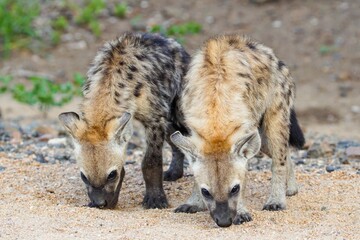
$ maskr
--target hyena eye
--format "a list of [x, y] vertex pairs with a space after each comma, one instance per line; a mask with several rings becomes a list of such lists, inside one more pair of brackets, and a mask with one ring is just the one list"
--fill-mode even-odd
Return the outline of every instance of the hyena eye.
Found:
[[108, 175], [107, 180], [109, 181], [114, 180], [117, 176], [117, 172], [118, 171], [114, 170]]
[[85, 175], [83, 173], [82, 171], [81, 174], [80, 173], [82, 181], [86, 184], [89, 184], [89, 182]]
[[230, 193], [231, 195], [235, 195], [239, 192], [240, 188], [239, 184], [236, 184], [232, 189]]
[[208, 190], [204, 188], [201, 188], [201, 192], [204, 197], [210, 199], [212, 199], [212, 196]]

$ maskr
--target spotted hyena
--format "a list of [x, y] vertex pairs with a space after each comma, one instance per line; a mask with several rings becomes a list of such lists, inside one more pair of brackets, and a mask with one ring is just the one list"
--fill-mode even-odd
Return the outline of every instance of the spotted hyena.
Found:
[[190, 137], [185, 137], [179, 131], [173, 134], [170, 139], [188, 156], [195, 178], [195, 186], [192, 195], [186, 203], [177, 208], [175, 212], [196, 212], [208, 208], [213, 219], [219, 226], [224, 227], [252, 220], [244, 204], [244, 196], [247, 162], [261, 149], [272, 158], [272, 175], [270, 196], [264, 206], [264, 210], [280, 210], [285, 208], [286, 196], [295, 195], [298, 191], [292, 163], [289, 159], [289, 144], [296, 147], [301, 147], [304, 143], [304, 138], [297, 121], [294, 109], [295, 86], [287, 66], [275, 56], [272, 50], [265, 46], [238, 35], [225, 35], [209, 39], [191, 61], [185, 81], [181, 99], [181, 109], [184, 115], [186, 125], [190, 130]]
[[[140, 33], [126, 33], [118, 38], [105, 44], [98, 52], [87, 74], [87, 80], [83, 88], [84, 99], [81, 105], [81, 115], [71, 112], [59, 114], [59, 119], [73, 138], [76, 158], [81, 171], [81, 177], [86, 185], [89, 197], [91, 201], [88, 206], [112, 208], [116, 206], [121, 186], [125, 173], [124, 168], [126, 153], [126, 147], [132, 134], [132, 125], [133, 119], [140, 121], [145, 128], [147, 148], [142, 164], [142, 170], [146, 188], [143, 204], [144, 208], [166, 208], [168, 204], [163, 188], [162, 151], [164, 140], [168, 139], [169, 134], [179, 130], [186, 130], [181, 123], [181, 115], [178, 111], [177, 102], [182, 86], [182, 79], [186, 71], [189, 60], [189, 56], [183, 48], [175, 40], [157, 35]], [[182, 164], [184, 155], [168, 140], [172, 147], [174, 160], [169, 169], [164, 175], [165, 180], [174, 180], [182, 176]]]

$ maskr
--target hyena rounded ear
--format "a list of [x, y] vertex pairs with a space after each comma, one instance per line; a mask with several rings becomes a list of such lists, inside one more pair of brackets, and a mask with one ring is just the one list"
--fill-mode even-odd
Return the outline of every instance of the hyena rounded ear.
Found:
[[59, 114], [58, 118], [69, 134], [70, 134], [74, 137], [76, 136], [76, 132], [77, 132], [80, 126], [79, 126], [81, 122], [80, 118], [78, 114], [74, 112], [65, 112], [60, 114]]
[[259, 151], [261, 147], [261, 138], [258, 131], [256, 131], [252, 133], [239, 140], [235, 145], [235, 149], [234, 150], [237, 155], [243, 158], [250, 159], [254, 157]]
[[128, 142], [130, 139], [133, 133], [132, 121], [131, 120], [132, 116], [130, 113], [126, 112], [124, 113], [123, 113], [121, 117], [119, 117], [113, 118], [108, 121], [106, 125], [106, 130], [110, 139], [114, 137], [119, 138], [123, 141]]
[[195, 146], [188, 137], [183, 136], [179, 131], [177, 131], [170, 136], [170, 140], [181, 150], [186, 154], [189, 154], [193, 156], [196, 156], [196, 148]]

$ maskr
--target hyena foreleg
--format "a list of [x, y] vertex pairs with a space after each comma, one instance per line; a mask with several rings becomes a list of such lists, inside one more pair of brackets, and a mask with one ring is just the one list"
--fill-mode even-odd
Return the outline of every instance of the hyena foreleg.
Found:
[[145, 130], [146, 134], [147, 149], [142, 164], [142, 170], [145, 182], [146, 189], [146, 193], [143, 202], [143, 206], [146, 208], [159, 208], [159, 209], [168, 207], [168, 204], [165, 193], [163, 189], [163, 181], [162, 158], [162, 149], [164, 141], [165, 135], [165, 130], [157, 123], [151, 126], [147, 126]]
[[205, 211], [206, 209], [206, 207], [201, 195], [199, 188], [196, 182], [194, 180], [194, 185], [193, 189], [192, 194], [188, 199], [185, 204], [183, 204], [176, 208], [175, 211], [177, 213], [183, 212], [186, 213], [195, 213], [201, 211]]
[[240, 192], [237, 205], [237, 213], [232, 223], [238, 225], [243, 223], [246, 222], [252, 221], [252, 219], [251, 215], [248, 211], [245, 205], [244, 199], [245, 199], [246, 180], [245, 178], [244, 181], [241, 181]]

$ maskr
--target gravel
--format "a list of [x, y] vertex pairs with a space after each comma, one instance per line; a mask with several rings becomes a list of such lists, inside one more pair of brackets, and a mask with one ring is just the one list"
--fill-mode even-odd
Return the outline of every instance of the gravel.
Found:
[[[46, 121], [39, 122], [33, 122], [25, 126], [21, 126], [15, 121], [10, 122], [0, 121], [0, 140], [0, 153], [3, 152], [8, 158], [16, 160], [30, 157], [35, 161], [42, 164], [50, 164], [66, 162], [75, 163], [76, 161], [73, 154], [71, 139], [67, 136], [56, 121]], [[360, 167], [360, 143], [355, 141], [350, 140], [338, 139], [337, 137], [312, 133], [309, 133], [305, 136], [307, 141], [304, 149], [291, 151], [291, 158], [297, 166], [306, 172], [312, 169], [324, 170], [321, 172], [332, 172], [341, 169], [352, 169], [357, 171]], [[129, 165], [140, 162], [144, 154], [144, 143], [143, 132], [135, 130], [134, 135], [128, 146], [127, 151], [128, 156], [126, 164]], [[271, 169], [271, 159], [263, 154], [259, 153], [256, 157], [250, 160], [248, 166], [249, 171], [259, 171]], [[171, 148], [166, 144], [164, 150], [164, 166], [169, 165], [171, 158]]]

